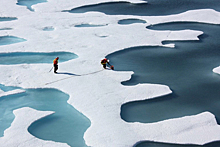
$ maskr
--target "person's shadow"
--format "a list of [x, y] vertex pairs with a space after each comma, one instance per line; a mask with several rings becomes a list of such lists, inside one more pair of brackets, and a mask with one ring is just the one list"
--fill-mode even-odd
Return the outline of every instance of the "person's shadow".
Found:
[[55, 74], [62, 74], [74, 76], [82, 76], [77, 74], [72, 73], [64, 72], [58, 72]]

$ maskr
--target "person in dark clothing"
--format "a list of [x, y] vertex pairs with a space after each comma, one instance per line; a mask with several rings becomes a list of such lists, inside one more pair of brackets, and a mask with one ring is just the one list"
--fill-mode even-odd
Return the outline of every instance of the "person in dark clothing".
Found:
[[106, 69], [107, 65], [107, 63], [110, 67], [110, 69], [114, 70], [114, 66], [110, 65], [110, 64], [107, 58], [105, 58], [101, 60], [101, 64], [102, 64], [104, 69]]
[[54, 69], [54, 73], [57, 73], [58, 67], [58, 61], [59, 57], [56, 57], [53, 61]]

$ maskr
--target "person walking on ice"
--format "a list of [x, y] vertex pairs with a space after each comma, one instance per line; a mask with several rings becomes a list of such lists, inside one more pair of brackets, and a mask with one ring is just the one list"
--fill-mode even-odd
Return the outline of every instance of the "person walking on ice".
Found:
[[101, 60], [101, 64], [102, 64], [104, 69], [106, 69], [107, 65], [107, 63], [110, 67], [110, 69], [114, 70], [114, 66], [110, 64], [107, 58], [105, 58]]
[[59, 57], [57, 57], [53, 60], [54, 72], [55, 73], [57, 73], [58, 67], [58, 61]]

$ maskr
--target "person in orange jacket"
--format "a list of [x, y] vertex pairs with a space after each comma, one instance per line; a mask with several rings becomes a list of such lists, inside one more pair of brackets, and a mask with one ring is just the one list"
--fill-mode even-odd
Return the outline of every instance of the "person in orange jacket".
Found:
[[110, 65], [110, 64], [107, 58], [105, 58], [101, 60], [101, 64], [102, 64], [104, 69], [106, 69], [107, 65], [107, 64], [111, 66], [109, 67], [113, 70], [114, 70], [114, 66]]
[[53, 60], [54, 72], [55, 73], [57, 73], [58, 67], [58, 61], [59, 57], [57, 57]]

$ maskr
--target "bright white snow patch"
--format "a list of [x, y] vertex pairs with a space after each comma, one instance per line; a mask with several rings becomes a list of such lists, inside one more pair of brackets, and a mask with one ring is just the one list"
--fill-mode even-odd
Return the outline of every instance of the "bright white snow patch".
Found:
[[214, 73], [220, 74], [220, 66], [215, 68], [213, 70]]

